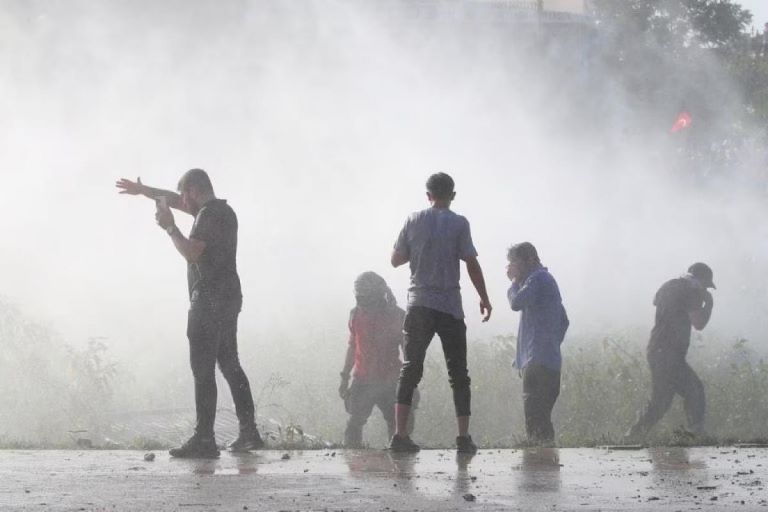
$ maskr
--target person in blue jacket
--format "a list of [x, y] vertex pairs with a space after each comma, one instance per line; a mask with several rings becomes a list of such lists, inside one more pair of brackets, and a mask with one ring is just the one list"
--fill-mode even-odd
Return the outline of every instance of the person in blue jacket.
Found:
[[547, 444], [554, 442], [554, 429], [551, 419], [551, 414], [560, 391], [560, 374], [562, 361], [560, 347], [569, 326], [569, 322], [556, 280], [541, 263], [536, 249], [529, 241], [512, 245], [508, 251], [507, 277], [513, 282], [507, 293], [512, 310], [521, 312], [518, 335], [515, 365], [521, 373], [523, 380], [523, 396], [526, 432], [530, 442]]

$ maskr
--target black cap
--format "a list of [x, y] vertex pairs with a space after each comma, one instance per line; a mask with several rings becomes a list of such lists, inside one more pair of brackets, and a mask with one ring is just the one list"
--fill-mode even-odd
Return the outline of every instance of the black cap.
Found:
[[711, 268], [706, 264], [701, 262], [697, 262], [689, 267], [688, 272], [690, 274], [696, 278], [707, 288], [717, 289], [713, 281], [713, 272]]

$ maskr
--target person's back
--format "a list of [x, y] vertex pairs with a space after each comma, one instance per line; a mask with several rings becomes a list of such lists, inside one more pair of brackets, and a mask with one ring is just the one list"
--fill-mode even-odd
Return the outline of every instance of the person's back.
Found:
[[450, 384], [453, 389], [458, 431], [457, 451], [473, 454], [477, 449], [468, 433], [471, 395], [470, 382], [466, 361], [466, 329], [459, 285], [459, 260], [465, 261], [468, 274], [480, 297], [480, 309], [484, 322], [490, 318], [492, 307], [488, 298], [483, 275], [471, 237], [469, 221], [451, 211], [450, 207], [455, 195], [453, 178], [444, 173], [435, 173], [427, 181], [427, 197], [433, 207], [410, 215], [399, 234], [392, 253], [391, 262], [394, 268], [409, 262], [411, 273], [408, 306], [403, 328], [405, 337], [404, 360], [398, 384], [396, 412], [397, 422], [396, 431], [391, 440], [390, 449], [394, 451], [418, 451], [419, 447], [410, 438], [406, 429], [415, 390], [422, 377], [426, 351], [435, 333], [440, 337], [448, 370]]
[[402, 362], [400, 356], [400, 348], [402, 344], [402, 326], [405, 312], [397, 306], [386, 306], [375, 309], [356, 307], [351, 310], [349, 324], [351, 342], [355, 349], [353, 376], [355, 381], [364, 382], [386, 382], [397, 378]]
[[436, 208], [432, 207], [413, 213], [408, 219], [402, 235], [405, 239], [397, 246], [408, 247], [411, 275], [408, 302], [409, 306], [423, 306], [450, 314], [458, 318], [464, 318], [459, 283], [460, 273], [460, 260], [477, 256], [472, 244], [469, 223], [465, 218], [446, 208]]
[[382, 277], [371, 271], [360, 274], [354, 284], [356, 306], [351, 310], [348, 323], [349, 335], [344, 365], [340, 378], [339, 395], [344, 401], [345, 408], [349, 416], [345, 433], [345, 447], [359, 447], [363, 445], [363, 428], [375, 407], [379, 408], [386, 422], [390, 437], [395, 432], [395, 396], [397, 380], [402, 362], [400, 358], [400, 349], [403, 344], [402, 324], [405, 313], [397, 304], [391, 290]]

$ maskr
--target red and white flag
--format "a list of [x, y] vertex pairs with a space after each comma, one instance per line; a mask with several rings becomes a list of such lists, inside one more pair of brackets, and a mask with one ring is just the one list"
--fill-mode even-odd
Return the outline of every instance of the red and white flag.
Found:
[[678, 116], [676, 120], [672, 126], [670, 130], [671, 133], [676, 133], [686, 129], [690, 127], [692, 120], [691, 116], [687, 112], [683, 111]]

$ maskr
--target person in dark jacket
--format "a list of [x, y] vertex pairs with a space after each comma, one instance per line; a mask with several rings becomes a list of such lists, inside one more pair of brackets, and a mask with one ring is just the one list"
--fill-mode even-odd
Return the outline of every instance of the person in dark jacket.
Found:
[[562, 362], [560, 346], [569, 326], [569, 322], [556, 280], [541, 263], [536, 249], [529, 241], [510, 246], [507, 256], [508, 260], [507, 275], [512, 282], [507, 294], [512, 310], [521, 312], [517, 342], [516, 360], [515, 365], [521, 373], [523, 380], [523, 397], [526, 431], [529, 442], [547, 444], [554, 442], [554, 429], [551, 419], [551, 414], [560, 391], [560, 375]]
[[688, 270], [687, 274], [664, 283], [657, 292], [654, 299], [656, 309], [655, 320], [647, 350], [647, 359], [651, 370], [652, 390], [650, 400], [634, 425], [625, 436], [625, 440], [631, 442], [642, 440], [668, 410], [676, 393], [683, 397], [689, 432], [695, 435], [703, 434], [705, 413], [705, 396], [703, 384], [686, 360], [692, 329], [703, 330], [710, 320], [713, 307], [713, 298], [708, 289], [715, 289], [711, 267], [703, 263], [694, 263]]

